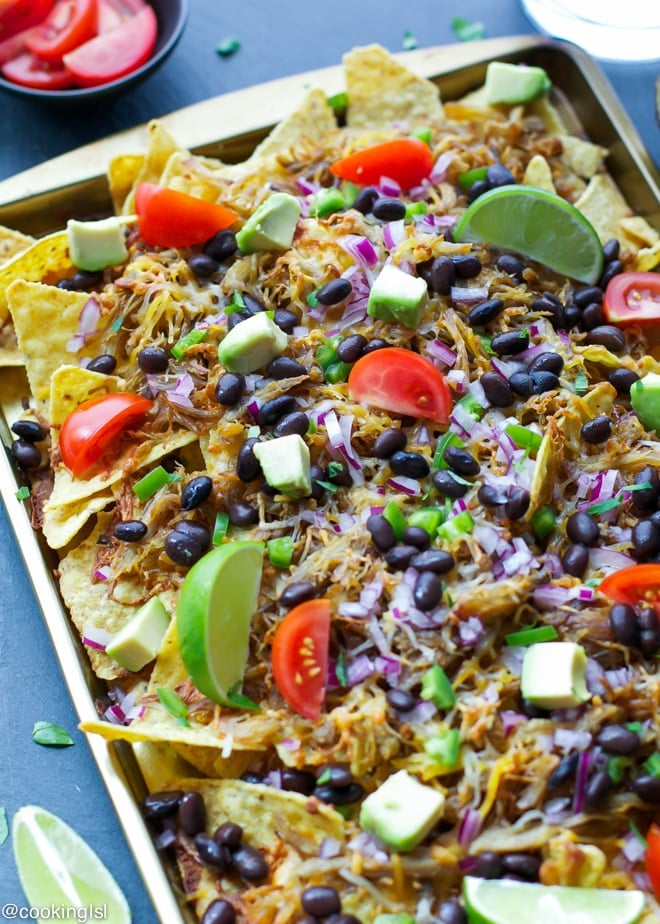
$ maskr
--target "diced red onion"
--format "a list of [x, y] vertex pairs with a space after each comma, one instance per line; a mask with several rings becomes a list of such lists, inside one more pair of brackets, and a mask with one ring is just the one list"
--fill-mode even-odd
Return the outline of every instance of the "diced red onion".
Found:
[[343, 440], [342, 450], [345, 456], [347, 461], [354, 471], [362, 471], [362, 464], [359, 458], [354, 452], [351, 441], [351, 433], [354, 420], [354, 415], [348, 415], [346, 414], [339, 417], [339, 425]]
[[282, 789], [282, 770], [276, 769], [268, 772], [264, 777], [264, 781], [266, 785], [269, 785], [277, 789]]
[[383, 226], [383, 242], [388, 251], [392, 251], [401, 244], [405, 237], [405, 226], [404, 219], [394, 221], [390, 221]]
[[342, 850], [342, 845], [337, 839], [329, 837], [324, 837], [319, 846], [318, 856], [322, 859], [331, 859], [340, 855]]
[[80, 351], [86, 344], [92, 334], [96, 333], [101, 315], [100, 305], [92, 295], [86, 302], [79, 313], [77, 329], [73, 336], [68, 342], [66, 346], [67, 352], [76, 353]]
[[111, 569], [109, 565], [105, 565], [95, 569], [94, 574], [94, 580], [99, 581], [107, 581], [111, 574]]
[[615, 571], [636, 564], [635, 560], [624, 553], [600, 547], [590, 549], [589, 556], [590, 565], [594, 568], [600, 570], [610, 570]]
[[625, 857], [631, 864], [635, 864], [641, 861], [645, 855], [646, 849], [645, 845], [641, 839], [632, 832], [629, 832], [624, 839], [624, 844], [622, 848], [622, 852]]
[[303, 195], [312, 195], [319, 191], [321, 184], [315, 181], [302, 177], [297, 177], [295, 182], [297, 187]]
[[619, 689], [626, 686], [630, 683], [632, 675], [630, 669], [626, 667], [623, 667], [618, 669], [606, 670], [604, 673], [604, 678], [612, 689]]
[[363, 236], [353, 235], [349, 235], [340, 242], [347, 252], [357, 260], [359, 264], [365, 269], [369, 269], [375, 266], [378, 261], [378, 255], [373, 245], [369, 239]]
[[604, 675], [604, 670], [600, 664], [593, 658], [588, 658], [585, 670], [585, 682], [589, 693], [601, 695], [606, 692], [605, 688], [602, 683], [602, 679]]
[[467, 646], [474, 646], [483, 638], [484, 632], [484, 627], [482, 621], [477, 616], [473, 616], [459, 622], [459, 637], [462, 645]]
[[532, 345], [526, 350], [516, 354], [516, 359], [522, 362], [528, 363], [541, 354], [548, 351], [548, 345], [544, 342], [542, 343]]
[[495, 551], [500, 540], [500, 535], [497, 528], [491, 525], [478, 525], [473, 529], [472, 536], [487, 555], [492, 555]]
[[458, 864], [459, 870], [463, 873], [467, 875], [474, 871], [477, 865], [477, 856], [467, 856], [460, 859]]
[[360, 595], [360, 601], [368, 610], [372, 611], [376, 608], [382, 594], [384, 585], [382, 577], [378, 577], [366, 585], [363, 589]]
[[582, 586], [578, 588], [577, 595], [577, 599], [584, 602], [591, 602], [594, 598], [594, 592], [592, 588], [587, 586]]
[[580, 753], [576, 774], [576, 779], [573, 803], [573, 811], [577, 813], [581, 812], [584, 806], [586, 786], [592, 759], [591, 751], [587, 750]]
[[592, 743], [592, 738], [591, 734], [585, 731], [561, 727], [557, 727], [554, 732], [553, 737], [553, 744], [557, 747], [566, 752], [575, 750], [579, 751], [583, 751], [589, 748]]
[[470, 415], [466, 408], [459, 403], [455, 405], [450, 416], [450, 422], [460, 429], [461, 433], [469, 436], [474, 433], [477, 423], [474, 417]]
[[350, 850], [354, 850], [365, 856], [372, 858], [379, 863], [388, 863], [389, 856], [383, 847], [382, 843], [372, 835], [366, 832], [361, 832], [349, 841], [346, 846]]
[[113, 704], [104, 711], [103, 718], [111, 724], [120, 725], [124, 725], [126, 717], [123, 711], [119, 705]]
[[87, 646], [97, 650], [104, 651], [113, 638], [114, 634], [88, 623], [84, 623], [82, 631], [82, 642]]
[[653, 893], [653, 887], [648, 872], [637, 870], [632, 872], [631, 876], [636, 886], [640, 889], [648, 893]]
[[512, 362], [508, 362], [498, 358], [492, 357], [491, 360], [491, 368], [504, 379], [508, 381], [508, 380], [515, 372], [520, 371], [523, 367]]
[[299, 751], [301, 746], [301, 742], [299, 739], [285, 738], [280, 743], [282, 747], [289, 751], [293, 753]]
[[456, 302], [468, 303], [477, 302], [487, 299], [490, 289], [486, 286], [473, 287], [457, 286], [452, 286], [450, 293], [451, 299]]
[[463, 395], [466, 391], [469, 378], [466, 372], [462, 370], [452, 370], [446, 374], [446, 380], [451, 384], [458, 395]]
[[387, 176], [381, 176], [378, 186], [381, 195], [389, 197], [400, 197], [402, 190], [400, 184], [392, 178]]
[[483, 819], [480, 813], [475, 809], [468, 807], [464, 812], [461, 819], [457, 839], [459, 846], [465, 848], [478, 836], [482, 828]]
[[419, 482], [412, 478], [405, 476], [398, 475], [395, 477], [389, 478], [387, 482], [388, 486], [395, 490], [410, 496], [419, 496], [421, 493], [421, 488]]
[[386, 676], [398, 676], [401, 670], [401, 666], [400, 662], [397, 658], [380, 656], [375, 658], [374, 663], [376, 671]]
[[343, 601], [339, 603], [338, 610], [339, 615], [349, 618], [367, 618], [369, 615], [369, 610], [364, 605], [357, 601]]
[[528, 717], [523, 714], [510, 710], [502, 710], [500, 713], [500, 717], [502, 721], [505, 735], [507, 737], [520, 725], [526, 722]]
[[348, 687], [350, 688], [360, 683], [375, 672], [374, 662], [365, 654], [362, 654], [346, 665], [347, 683]]
[[446, 150], [438, 157], [433, 166], [428, 179], [434, 184], [442, 182], [446, 179], [448, 169], [455, 159], [456, 155], [453, 150]]
[[405, 712], [399, 712], [399, 715], [405, 719], [405, 721], [412, 724], [417, 723], [424, 724], [430, 720], [437, 712], [437, 707], [430, 701], [420, 701], [413, 709]]
[[176, 832], [170, 828], [166, 828], [155, 837], [155, 845], [158, 850], [165, 850], [172, 846], [176, 841]]
[[177, 379], [175, 386], [166, 390], [166, 395], [168, 402], [184, 408], [192, 408], [193, 404], [189, 396], [194, 389], [194, 383], [192, 378], [187, 372]]
[[425, 343], [425, 353], [436, 363], [438, 363], [445, 367], [452, 368], [458, 358], [456, 352], [440, 340], [434, 340]]
[[560, 586], [549, 584], [547, 585], [540, 585], [534, 590], [533, 597], [534, 604], [542, 609], [553, 609], [566, 604], [571, 598], [571, 589]]

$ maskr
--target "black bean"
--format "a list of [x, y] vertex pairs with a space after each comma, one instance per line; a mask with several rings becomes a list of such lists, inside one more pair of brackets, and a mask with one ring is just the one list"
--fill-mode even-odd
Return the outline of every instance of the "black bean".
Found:
[[422, 571], [416, 579], [413, 589], [413, 599], [416, 607], [425, 612], [433, 609], [438, 605], [442, 598], [443, 590], [443, 585], [438, 575], [431, 571]]
[[[239, 845], [243, 836], [243, 828], [239, 825], [233, 822], [228, 821], [221, 824], [214, 832], [213, 837], [216, 842], [225, 846], [234, 847]], [[261, 776], [258, 781], [261, 782]]]
[[208, 528], [205, 524], [194, 520], [184, 519], [175, 524], [174, 531], [178, 532], [193, 539], [206, 549], [211, 540], [211, 534]]
[[422, 454], [410, 451], [398, 450], [391, 455], [389, 459], [389, 463], [392, 470], [395, 474], [417, 479], [426, 477], [430, 472], [430, 466], [427, 460]]
[[250, 436], [242, 445], [237, 455], [236, 466], [236, 473], [240, 480], [244, 482], [249, 482], [254, 480], [260, 476], [261, 472], [261, 467], [257, 458], [254, 453], [254, 447], [259, 440]]
[[480, 464], [471, 453], [464, 449], [450, 444], [445, 449], [443, 453], [443, 458], [453, 471], [463, 476], [473, 476], [478, 474], [480, 470]]
[[238, 247], [236, 241], [235, 233], [228, 229], [216, 233], [216, 234], [203, 244], [203, 252], [213, 258], [220, 263], [226, 260], [237, 252]]
[[275, 310], [273, 319], [275, 324], [286, 333], [291, 333], [296, 326], [298, 325], [299, 321], [298, 315], [289, 309], [279, 308]]
[[386, 552], [396, 544], [397, 540], [393, 527], [385, 517], [381, 514], [371, 514], [367, 520], [366, 527], [371, 536], [374, 543], [381, 552]]
[[568, 754], [562, 758], [557, 766], [548, 777], [547, 786], [548, 791], [553, 791], [557, 789], [575, 776], [580, 757], [579, 752], [575, 751]]
[[409, 525], [404, 528], [402, 537], [402, 541], [408, 545], [414, 546], [417, 550], [424, 550], [428, 548], [430, 544], [430, 537], [427, 531], [422, 526]]
[[481, 195], [489, 190], [490, 186], [486, 180], [478, 180], [473, 183], [468, 192], [468, 200], [470, 203], [476, 200]]
[[277, 423], [282, 417], [291, 413], [297, 408], [296, 399], [290, 395], [280, 395], [276, 397], [264, 402], [259, 409], [257, 416], [257, 423], [261, 426], [270, 426]]
[[242, 844], [231, 851], [231, 858], [232, 865], [239, 874], [246, 880], [252, 882], [257, 882], [262, 881], [268, 877], [269, 873], [269, 868], [267, 862], [262, 854], [255, 848], [249, 845]]
[[273, 431], [273, 435], [275, 438], [287, 435], [296, 434], [303, 436], [308, 432], [309, 426], [309, 420], [306, 414], [301, 411], [295, 411], [284, 415], [278, 422]]
[[557, 390], [560, 386], [559, 380], [556, 374], [550, 371], [535, 371], [530, 374], [530, 378], [532, 382], [533, 394], [542, 394], [550, 391]]
[[212, 836], [202, 831], [196, 835], [194, 840], [199, 856], [203, 862], [219, 869], [224, 869], [227, 861], [227, 856], [224, 847], [217, 843]]
[[213, 488], [213, 483], [211, 478], [207, 476], [199, 476], [187, 482], [182, 491], [181, 496], [181, 506], [183, 510], [191, 510], [201, 505], [210, 495]]
[[500, 488], [492, 485], [484, 484], [478, 489], [477, 496], [480, 503], [485, 507], [490, 508], [505, 505], [508, 499], [507, 488]]
[[592, 444], [600, 444], [606, 442], [611, 434], [613, 425], [611, 419], [605, 415], [599, 415], [584, 423], [581, 428], [581, 437], [583, 441]]
[[582, 313], [578, 307], [571, 304], [565, 305], [564, 314], [565, 326], [569, 331], [575, 328], [580, 329], [582, 328]]
[[219, 378], [215, 387], [215, 397], [218, 403], [228, 407], [236, 405], [242, 397], [245, 391], [245, 379], [243, 375], [227, 372]]
[[539, 872], [541, 864], [541, 858], [533, 854], [527, 853], [510, 853], [503, 856], [502, 861], [502, 865], [505, 872], [514, 874], [521, 877], [523, 880], [534, 881], [538, 879]]
[[317, 591], [315, 585], [309, 581], [298, 581], [290, 583], [286, 586], [280, 595], [279, 600], [280, 605], [287, 608], [291, 608], [307, 600], [312, 599], [316, 596]]
[[374, 203], [379, 197], [379, 192], [377, 188], [373, 186], [367, 186], [360, 190], [353, 203], [353, 208], [366, 215], [371, 212]]
[[364, 355], [390, 346], [390, 343], [382, 338], [372, 338], [367, 344], [364, 349]]
[[514, 403], [514, 394], [509, 384], [497, 373], [488, 371], [483, 374], [479, 380], [489, 403], [495, 407], [501, 408], [508, 407]]
[[515, 184], [515, 179], [512, 173], [500, 163], [496, 163], [488, 166], [486, 175], [486, 179], [490, 187], [498, 187], [498, 186]]
[[373, 204], [371, 210], [372, 214], [378, 219], [386, 222], [399, 220], [404, 218], [406, 213], [406, 207], [402, 200], [395, 197], [383, 196], [376, 199]]
[[593, 547], [598, 543], [600, 536], [598, 525], [591, 515], [583, 511], [579, 511], [572, 514], [568, 519], [566, 525], [566, 532], [568, 537], [575, 543], [580, 543], [589, 547]]
[[475, 254], [460, 254], [452, 257], [452, 262], [457, 276], [464, 279], [477, 277], [483, 268], [480, 260]]
[[328, 306], [337, 304], [347, 298], [352, 293], [352, 286], [350, 280], [343, 278], [339, 278], [331, 280], [315, 293], [317, 301], [324, 305]]
[[524, 329], [519, 331], [507, 331], [496, 335], [491, 341], [491, 349], [499, 355], [515, 355], [524, 351], [529, 347], [529, 333]]
[[660, 778], [652, 775], [643, 775], [633, 780], [631, 785], [636, 794], [647, 803], [656, 804], [660, 804]]
[[170, 791], [162, 791], [151, 793], [145, 797], [143, 804], [144, 816], [150, 819], [156, 819], [170, 816], [177, 811], [183, 792], [179, 790], [172, 790]]
[[629, 395], [631, 387], [640, 377], [637, 373], [624, 367], [621, 367], [612, 371], [608, 376], [608, 381], [616, 390], [619, 395]]
[[660, 623], [658, 616], [654, 608], [646, 607], [640, 610], [638, 618], [640, 629], [654, 631], [658, 630]]
[[573, 301], [579, 307], [583, 308], [592, 303], [601, 303], [603, 299], [603, 293], [602, 289], [596, 286], [584, 286], [577, 289], [573, 294]]
[[169, 558], [177, 564], [187, 567], [192, 565], [201, 558], [206, 548], [193, 537], [175, 529], [167, 535], [165, 542], [165, 551]]
[[363, 354], [364, 349], [367, 344], [367, 338], [360, 334], [353, 334], [340, 341], [337, 347], [337, 355], [342, 362], [349, 363], [353, 363], [359, 359]]
[[39, 467], [41, 463], [41, 452], [33, 443], [21, 438], [13, 441], [11, 445], [11, 453], [17, 465], [24, 470], [31, 470]]
[[413, 710], [417, 704], [417, 700], [409, 691], [398, 688], [392, 688], [387, 691], [386, 696], [387, 703], [394, 709], [401, 712], [408, 712]]
[[564, 364], [563, 358], [557, 353], [550, 351], [537, 355], [527, 368], [530, 374], [538, 372], [550, 372], [557, 375], [562, 371]]
[[314, 796], [324, 803], [339, 805], [349, 805], [359, 800], [364, 794], [364, 788], [358, 783], [353, 782], [348, 786], [335, 787], [329, 784], [325, 784], [317, 785], [314, 791]]
[[620, 243], [615, 237], [607, 241], [603, 246], [603, 257], [607, 263], [618, 259], [620, 251]]
[[530, 501], [530, 493], [527, 489], [519, 487], [514, 487], [510, 493], [505, 503], [504, 508], [505, 516], [512, 520], [517, 520], [523, 517], [526, 513], [529, 507]]
[[520, 259], [511, 254], [500, 254], [496, 261], [497, 268], [513, 277], [520, 283], [523, 279], [524, 265]]
[[455, 566], [455, 560], [452, 554], [443, 550], [437, 549], [431, 549], [416, 553], [410, 563], [412, 567], [421, 572], [430, 571], [439, 574], [445, 574], [451, 571]]
[[267, 309], [265, 302], [252, 294], [245, 292], [242, 295], [245, 308], [251, 315], [259, 314]]
[[468, 917], [460, 902], [456, 899], [448, 899], [440, 903], [438, 910], [438, 921], [442, 924], [468, 924]]
[[601, 325], [589, 331], [584, 341], [586, 345], [601, 345], [613, 353], [617, 353], [621, 352], [625, 349], [626, 343], [625, 335], [621, 329], [612, 325]]
[[561, 561], [565, 572], [570, 575], [576, 577], [581, 577], [584, 573], [587, 567], [589, 560], [589, 552], [586, 546], [578, 543], [571, 546], [561, 557]]
[[616, 639], [622, 644], [630, 646], [635, 646], [639, 644], [640, 629], [635, 611], [632, 607], [626, 604], [617, 603], [612, 606], [609, 612], [609, 622]]
[[404, 429], [391, 427], [381, 432], [375, 441], [372, 449], [372, 453], [376, 458], [387, 459], [396, 452], [404, 449], [407, 441], [407, 437]]
[[449, 295], [456, 278], [456, 271], [452, 259], [446, 256], [438, 256], [433, 260], [430, 270], [430, 283], [433, 290], [440, 295]]
[[244, 501], [231, 502], [227, 506], [227, 513], [230, 523], [240, 528], [244, 528], [253, 525], [259, 521], [259, 513], [256, 507]]
[[184, 793], [179, 802], [178, 811], [178, 822], [184, 833], [192, 837], [205, 830], [206, 825], [206, 810], [204, 800], [201, 793], [194, 791]]
[[650, 466], [646, 466], [635, 475], [634, 482], [635, 485], [647, 485], [649, 486], [633, 492], [632, 499], [633, 506], [637, 509], [643, 511], [651, 511], [655, 509], [660, 491], [660, 480], [657, 469]]
[[116, 524], [113, 530], [114, 537], [120, 541], [130, 543], [139, 541], [147, 535], [148, 529], [147, 525], [140, 520], [128, 520]]
[[312, 886], [304, 890], [301, 894], [301, 903], [303, 910], [310, 914], [320, 917], [325, 917], [331, 914], [338, 913], [341, 909], [341, 900], [338, 892], [333, 887], [317, 886]]
[[509, 377], [508, 384], [512, 391], [522, 397], [530, 397], [534, 392], [534, 382], [530, 375], [526, 372], [516, 371]]
[[457, 481], [450, 471], [442, 469], [435, 472], [432, 477], [433, 485], [440, 494], [451, 499], [457, 499], [463, 497], [469, 491], [470, 486]]
[[646, 657], [653, 657], [660, 648], [660, 630], [651, 630], [643, 629], [640, 631], [639, 648]]
[[199, 278], [208, 278], [219, 270], [219, 262], [207, 253], [201, 252], [192, 255], [188, 260], [188, 265], [192, 273]]
[[408, 567], [413, 556], [417, 554], [418, 550], [414, 545], [398, 544], [384, 552], [384, 559], [387, 565], [393, 570], [404, 570]]
[[599, 804], [607, 797], [613, 786], [613, 782], [607, 770], [604, 769], [596, 771], [588, 781], [585, 789], [584, 798], [586, 806], [594, 806]]
[[101, 283], [103, 279], [103, 271], [91, 271], [79, 270], [69, 279], [61, 280], [56, 284], [60, 288], [64, 288], [73, 291], [85, 291]]
[[116, 358], [110, 354], [100, 354], [91, 360], [86, 367], [88, 371], [109, 375], [115, 370], [117, 363]]
[[137, 362], [140, 369], [146, 374], [157, 374], [165, 372], [168, 368], [169, 358], [167, 353], [164, 349], [156, 347], [147, 347], [138, 352], [137, 358]]
[[478, 303], [470, 309], [467, 317], [469, 323], [473, 326], [483, 326], [493, 321], [504, 310], [504, 302], [498, 298], [491, 298]]
[[341, 462], [335, 461], [328, 464], [325, 474], [325, 479], [331, 483], [341, 487], [350, 487], [353, 483], [352, 475], [346, 462]]
[[631, 536], [635, 557], [641, 560], [647, 560], [660, 553], [660, 528], [650, 518], [638, 521], [633, 527]]
[[317, 775], [317, 779], [321, 779], [325, 782], [336, 788], [343, 788], [347, 787], [353, 783], [353, 777], [349, 767], [341, 764], [329, 764], [321, 767]]
[[27, 442], [32, 443], [39, 442], [45, 439], [47, 435], [47, 431], [37, 421], [26, 419], [16, 421], [12, 424], [11, 429], [18, 437]]
[[624, 266], [621, 260], [611, 260], [607, 264], [599, 281], [599, 287], [605, 290], [610, 281], [616, 276], [620, 274], [624, 271]]
[[250, 311], [243, 309], [236, 311], [232, 311], [227, 318], [227, 326], [228, 332], [232, 330], [243, 321], [251, 317]]
[[596, 303], [592, 303], [582, 310], [581, 326], [586, 331], [592, 330], [606, 324], [607, 319], [602, 305]]
[[284, 356], [280, 356], [273, 359], [267, 368], [267, 375], [276, 380], [281, 380], [287, 378], [291, 378], [303, 376], [308, 374], [308, 370], [304, 365], [289, 357]]
[[306, 771], [290, 768], [284, 768], [281, 773], [282, 789], [300, 793], [307, 795], [311, 794], [315, 787], [316, 783], [316, 779], [314, 775]]
[[565, 326], [564, 307], [560, 300], [552, 293], [545, 292], [538, 298], [533, 301], [530, 307], [531, 312], [543, 313], [550, 316], [550, 321], [555, 329], [561, 329]]
[[471, 871], [474, 876], [487, 879], [497, 879], [501, 877], [503, 870], [501, 855], [493, 851], [484, 851], [476, 857], [473, 869]]
[[549, 711], [541, 708], [527, 699], [523, 698], [521, 700], [521, 712], [529, 718], [543, 718], [549, 716]]
[[626, 756], [630, 756], [638, 751], [641, 745], [640, 737], [638, 733], [629, 729], [622, 725], [609, 725], [600, 730], [596, 738], [598, 744], [605, 752]]
[[227, 899], [215, 899], [207, 908], [201, 921], [201, 924], [235, 924], [237, 916], [234, 906]]

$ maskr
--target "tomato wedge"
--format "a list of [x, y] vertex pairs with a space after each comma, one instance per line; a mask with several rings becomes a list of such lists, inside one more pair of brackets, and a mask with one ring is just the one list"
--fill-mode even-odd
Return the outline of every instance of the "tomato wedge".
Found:
[[367, 354], [357, 360], [350, 372], [348, 380], [348, 390], [352, 398], [362, 403], [407, 416], [428, 418], [442, 424], [448, 423], [452, 402], [451, 392], [444, 377], [431, 362], [419, 354], [400, 347], [387, 347]]
[[91, 87], [110, 82], [132, 72], [148, 60], [155, 46], [158, 32], [158, 22], [153, 9], [146, 5], [140, 12], [125, 21], [117, 27], [86, 42], [64, 56], [64, 63], [80, 87]]
[[113, 30], [138, 13], [146, 6], [145, 0], [98, 0], [98, 19], [97, 30], [99, 34]]
[[124, 431], [139, 423], [153, 406], [153, 401], [131, 393], [118, 392], [93, 398], [82, 403], [65, 419], [60, 431], [59, 444], [62, 460], [75, 477], [83, 477], [119, 439]]
[[59, 62], [66, 53], [94, 37], [97, 26], [97, 0], [57, 0], [48, 17], [41, 23], [34, 35], [29, 37], [27, 41], [28, 48], [44, 61]]
[[608, 283], [604, 297], [603, 306], [606, 317], [610, 323], [621, 324], [643, 323], [660, 320], [660, 273], [650, 272], [625, 272], [616, 276]]
[[339, 178], [351, 181], [359, 185], [378, 185], [384, 176], [394, 180], [405, 190], [420, 184], [422, 180], [430, 175], [433, 165], [432, 154], [427, 144], [419, 139], [403, 138], [381, 143], [353, 153], [333, 163], [330, 167], [331, 172]]
[[52, 90], [66, 89], [72, 86], [74, 81], [72, 75], [62, 64], [45, 62], [30, 52], [20, 54], [1, 65], [0, 70], [5, 78], [17, 84], [35, 89]]
[[617, 602], [627, 604], [631, 606], [653, 606], [660, 616], [660, 564], [649, 563], [636, 565], [621, 569], [604, 578], [601, 582], [598, 589], [604, 594]]
[[281, 693], [293, 710], [311, 721], [317, 721], [321, 714], [327, 680], [331, 606], [328, 599], [316, 599], [303, 602], [289, 611], [277, 628], [273, 641], [271, 656], [274, 679]]
[[0, 0], [0, 40], [5, 40], [41, 22], [50, 12], [55, 0]]
[[26, 39], [34, 32], [34, 26], [15, 34], [10, 37], [0, 40], [0, 66], [14, 58], [27, 52]]
[[182, 192], [150, 183], [139, 184], [136, 194], [136, 208], [140, 232], [144, 241], [152, 246], [169, 247], [186, 247], [206, 241], [216, 233], [231, 226], [238, 217], [235, 212], [223, 206], [194, 197]]
[[656, 896], [660, 900], [660, 825], [653, 823], [646, 835], [647, 847], [645, 857], [646, 869]]

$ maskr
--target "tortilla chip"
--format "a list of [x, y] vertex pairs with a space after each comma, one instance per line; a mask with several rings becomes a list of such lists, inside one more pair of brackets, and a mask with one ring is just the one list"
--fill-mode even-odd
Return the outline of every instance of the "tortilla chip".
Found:
[[642, 248], [637, 254], [635, 260], [635, 269], [642, 271], [649, 271], [653, 270], [660, 265], [660, 241], [649, 248]]
[[59, 231], [37, 241], [26, 249], [17, 254], [0, 267], [0, 326], [8, 317], [7, 290], [11, 283], [17, 280], [33, 282], [50, 281], [54, 282], [71, 266], [69, 257], [67, 233]]
[[4, 226], [0, 226], [0, 266], [4, 264], [17, 255], [23, 252], [36, 241], [34, 238]]
[[572, 135], [565, 134], [560, 136], [563, 148], [562, 159], [569, 169], [584, 179], [590, 179], [600, 168], [608, 153], [607, 149]]
[[145, 158], [143, 154], [135, 155], [128, 154], [117, 156], [111, 159], [108, 168], [108, 181], [115, 214], [126, 214], [124, 207], [138, 175], [144, 166]]
[[107, 394], [122, 390], [123, 380], [116, 376], [95, 372], [73, 365], [62, 365], [52, 373], [49, 401], [48, 420], [52, 428], [58, 428], [72, 411], [82, 402], [98, 395]]
[[621, 234], [621, 220], [631, 216], [631, 210], [618, 188], [610, 176], [606, 174], [597, 174], [591, 178], [585, 191], [573, 205], [590, 221], [603, 244], [609, 240], [615, 238], [619, 239]]
[[548, 96], [544, 96], [529, 104], [529, 111], [533, 113], [542, 120], [545, 131], [549, 134], [553, 134], [562, 136], [567, 134], [569, 130], [559, 110], [551, 101]]
[[319, 89], [310, 90], [304, 99], [294, 112], [276, 126], [264, 140], [258, 145], [245, 166], [277, 156], [292, 149], [303, 138], [317, 140], [338, 127], [334, 111], [327, 101], [325, 93]]
[[522, 184], [544, 190], [552, 193], [556, 193], [550, 166], [546, 159], [541, 154], [536, 154], [530, 159], [522, 179]]
[[430, 81], [415, 74], [397, 61], [382, 46], [374, 44], [353, 50], [344, 55], [343, 60], [348, 98], [347, 123], [349, 127], [371, 129], [397, 122], [413, 123], [440, 121], [445, 117], [438, 87]]
[[630, 238], [635, 246], [652, 247], [660, 240], [660, 235], [642, 216], [632, 216], [621, 220], [620, 224], [622, 231], [626, 238]]
[[158, 183], [170, 156], [174, 153], [181, 150], [181, 146], [176, 142], [165, 128], [162, 123], [157, 120], [152, 120], [148, 127], [149, 138], [147, 151], [141, 167], [134, 178], [129, 192], [125, 199], [120, 214], [133, 214], [135, 210], [135, 193], [139, 184], [145, 182]]

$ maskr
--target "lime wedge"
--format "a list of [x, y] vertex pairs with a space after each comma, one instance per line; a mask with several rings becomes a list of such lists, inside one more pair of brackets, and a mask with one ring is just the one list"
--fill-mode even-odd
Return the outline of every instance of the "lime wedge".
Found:
[[523, 185], [505, 185], [487, 191], [470, 204], [455, 226], [454, 237], [457, 242], [481, 242], [500, 249], [515, 251], [546, 266], [553, 271], [587, 284], [595, 284], [602, 274], [604, 262], [601, 244], [597, 232], [581, 212], [563, 198], [547, 191]]
[[[20, 881], [26, 897], [32, 908], [42, 908], [49, 913], [52, 908], [60, 908], [67, 919], [64, 909], [104, 909], [103, 919], [110, 924], [130, 924], [131, 914], [125, 898], [111, 874], [92, 850], [73, 829], [58, 817], [38, 806], [28, 805], [19, 809], [14, 816], [12, 824], [12, 838], [14, 855]], [[30, 920], [47, 920], [41, 916]]]
[[471, 924], [518, 924], [522, 921], [529, 921], [537, 924], [633, 924], [641, 915], [646, 901], [642, 891], [628, 891], [529, 884], [511, 880], [488, 880], [466, 876], [463, 886], [466, 907]]
[[181, 588], [176, 614], [179, 648], [185, 666], [195, 686], [210, 699], [221, 704], [229, 704], [229, 694], [239, 689], [242, 683], [249, 646], [250, 623], [258, 598], [263, 564], [264, 546], [263, 542], [233, 541], [222, 545], [206, 554], [188, 572]]

